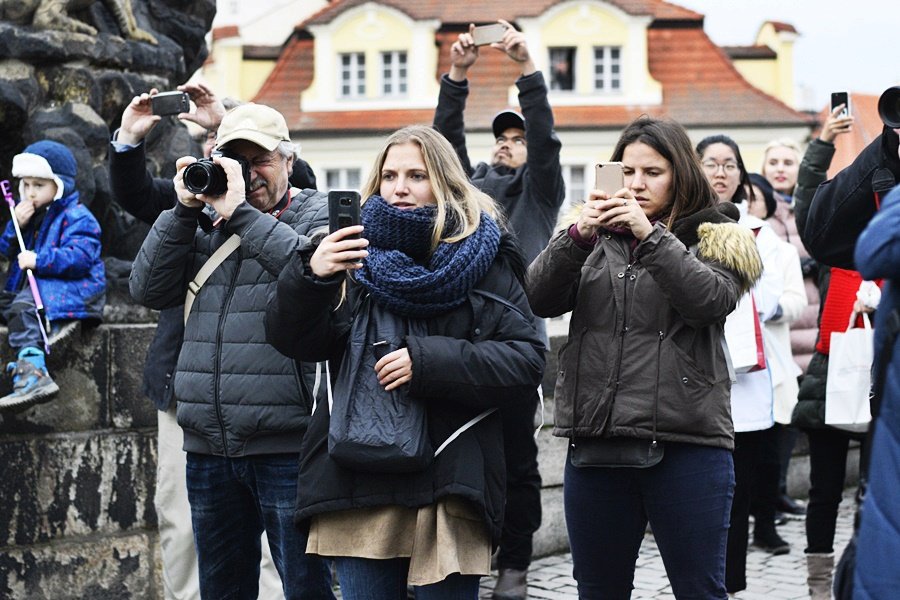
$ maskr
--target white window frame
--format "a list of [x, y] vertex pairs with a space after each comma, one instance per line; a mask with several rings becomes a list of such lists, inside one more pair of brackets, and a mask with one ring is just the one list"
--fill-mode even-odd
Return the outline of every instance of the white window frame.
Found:
[[[338, 58], [339, 75], [337, 92], [338, 98], [345, 99], [353, 99], [364, 98], [366, 94], [365, 67], [365, 53], [361, 52], [350, 52], [348, 53], [339, 53]], [[345, 74], [348, 75], [347, 83], [345, 84]], [[345, 91], [345, 85], [348, 86], [349, 90]], [[345, 59], [349, 61], [345, 65]]]
[[[356, 190], [360, 189], [361, 183], [361, 169], [354, 167], [336, 167], [325, 169], [325, 182], [326, 192], [333, 189], [350, 190]], [[336, 185], [331, 185], [332, 178], [336, 179]]]
[[[592, 79], [593, 90], [598, 93], [605, 94], [617, 94], [622, 93], [622, 46], [593, 46]], [[613, 57], [614, 52], [617, 56]]]
[[[561, 164], [563, 178], [565, 186], [566, 197], [561, 210], [562, 215], [571, 208], [583, 202], [586, 198], [589, 192], [587, 179], [589, 170], [588, 166], [583, 164]], [[580, 170], [580, 175], [581, 181], [575, 184], [573, 175]]]
[[[406, 97], [408, 94], [409, 84], [408, 80], [409, 72], [408, 52], [404, 50], [396, 50], [394, 51], [385, 51], [380, 53], [380, 68], [381, 82], [380, 89], [382, 97]], [[386, 65], [386, 59], [390, 58], [390, 65]], [[389, 84], [392, 88], [390, 92], [386, 89]]]

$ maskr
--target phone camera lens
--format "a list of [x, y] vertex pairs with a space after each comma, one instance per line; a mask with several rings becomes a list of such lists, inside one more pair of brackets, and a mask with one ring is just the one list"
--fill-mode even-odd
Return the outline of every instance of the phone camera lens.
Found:
[[351, 198], [347, 197], [341, 197], [339, 202], [341, 206], [345, 206], [349, 207], [352, 203]]

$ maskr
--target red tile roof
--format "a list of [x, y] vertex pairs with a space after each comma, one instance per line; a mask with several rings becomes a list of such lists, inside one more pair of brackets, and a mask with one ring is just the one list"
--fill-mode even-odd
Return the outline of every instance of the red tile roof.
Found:
[[776, 32], [783, 32], [798, 33], [795, 27], [788, 23], [776, 21], [767, 21], [767, 23], [772, 25]]
[[240, 35], [239, 27], [235, 25], [230, 25], [226, 26], [218, 27], [212, 30], [212, 37], [213, 41], [221, 39], [239, 37]]
[[651, 74], [663, 87], [663, 113], [687, 126], [750, 126], [779, 124], [790, 125], [812, 125], [814, 119], [791, 108], [779, 100], [754, 87], [741, 76], [724, 52], [714, 44], [702, 29], [696, 28], [648, 29], [649, 66]]
[[[492, 22], [506, 15], [512, 20], [516, 18], [539, 16], [560, 0], [520, 0], [513, 4], [506, 0], [480, 0], [476, 2], [464, 2], [448, 0], [379, 0], [379, 4], [393, 7], [416, 20], [429, 19], [438, 19], [444, 24], [460, 24]], [[631, 15], [647, 15], [664, 20], [701, 20], [704, 15], [661, 0], [606, 0]], [[301, 26], [328, 23], [347, 9], [363, 4], [372, 0], [338, 0], [307, 19]]]
[[[642, 114], [672, 118], [687, 126], [719, 127], [769, 125], [812, 125], [814, 119], [791, 108], [748, 83], [737, 71], [723, 50], [713, 44], [702, 28], [702, 15], [668, 3], [652, 0], [619, 0], [614, 3], [636, 14], [652, 14], [658, 19], [688, 20], [674, 25], [669, 21], [655, 21], [647, 31], [650, 74], [662, 85], [663, 101], [659, 106], [553, 106], [558, 129], [620, 128]], [[388, 132], [412, 123], [430, 123], [433, 115], [430, 109], [405, 110], [301, 112], [299, 97], [312, 81], [313, 41], [306, 29], [298, 28], [288, 42], [274, 70], [253, 100], [270, 105], [283, 112], [291, 130], [297, 133], [347, 131]], [[468, 130], [487, 130], [493, 115], [507, 107], [508, 90], [518, 76], [517, 66], [498, 51], [486, 47], [470, 73], [470, 94], [465, 115]], [[432, 18], [439, 9], [442, 16], [462, 19], [440, 29], [435, 36], [440, 50], [436, 78], [449, 70], [449, 49], [468, 20], [480, 21], [473, 4], [429, 1], [403, 3], [398, 0], [382, 0], [382, 4], [403, 6], [417, 18]], [[327, 23], [341, 11], [359, 4], [365, 0], [345, 0], [326, 7], [305, 23]], [[557, 0], [529, 0], [515, 6], [518, 16], [538, 14]], [[454, 16], [465, 6], [466, 16]], [[479, 6], [499, 4], [489, 0]]]
[[752, 45], [748, 46], [721, 46], [721, 48], [732, 60], [743, 59], [773, 59], [777, 58], [777, 53], [768, 46], [764, 45]]

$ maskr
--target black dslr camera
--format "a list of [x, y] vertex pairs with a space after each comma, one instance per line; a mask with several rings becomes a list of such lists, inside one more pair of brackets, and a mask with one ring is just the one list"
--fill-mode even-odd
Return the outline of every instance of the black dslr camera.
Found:
[[894, 86], [883, 92], [878, 101], [878, 112], [884, 124], [893, 129], [900, 128], [900, 86]]
[[183, 181], [186, 189], [195, 194], [203, 194], [213, 196], [223, 195], [227, 190], [227, 178], [223, 168], [215, 163], [212, 159], [213, 156], [220, 156], [230, 158], [240, 163], [245, 184], [245, 189], [249, 194], [250, 180], [250, 164], [241, 156], [227, 150], [213, 151], [210, 158], [201, 159], [187, 166], [183, 174]]

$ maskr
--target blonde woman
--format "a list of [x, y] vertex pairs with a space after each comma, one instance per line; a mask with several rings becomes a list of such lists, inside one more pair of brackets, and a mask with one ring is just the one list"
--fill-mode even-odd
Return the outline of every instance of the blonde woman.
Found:
[[790, 205], [797, 181], [802, 154], [799, 144], [794, 140], [787, 138], [779, 138], [769, 143], [764, 150], [762, 173], [782, 199]]
[[[470, 184], [449, 142], [431, 128], [414, 126], [392, 134], [379, 154], [363, 192], [362, 225], [341, 229], [325, 237], [313, 251], [297, 254], [279, 279], [278, 292], [267, 316], [267, 337], [281, 351], [300, 360], [329, 360], [336, 404], [341, 393], [358, 401], [393, 391], [426, 408], [428, 440], [434, 449], [458, 433], [428, 466], [410, 472], [392, 473], [388, 469], [355, 467], [329, 450], [330, 407], [320, 405], [314, 415], [301, 454], [296, 521], [310, 526], [308, 552], [335, 558], [343, 599], [404, 600], [408, 583], [416, 588], [416, 598], [477, 598], [479, 577], [490, 573], [490, 555], [499, 538], [503, 510], [505, 470], [500, 416], [490, 408], [510, 406], [539, 384], [544, 364], [543, 344], [533, 325], [521, 282], [525, 269], [520, 251], [497, 223], [494, 202]], [[389, 339], [386, 349], [378, 338], [385, 325], [407, 324], [410, 329]], [[361, 346], [363, 359], [358, 369], [355, 361]], [[481, 416], [469, 429], [460, 428]]]

